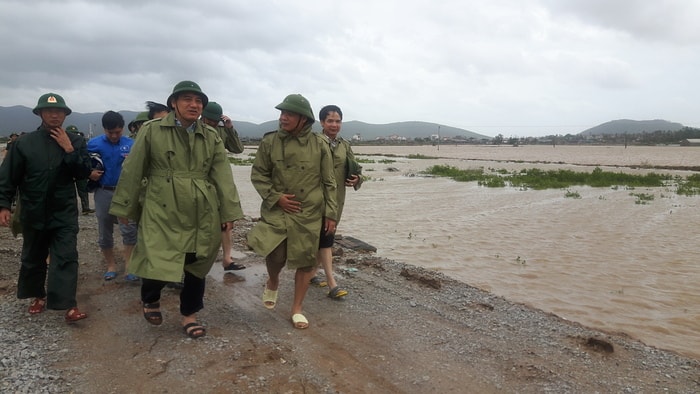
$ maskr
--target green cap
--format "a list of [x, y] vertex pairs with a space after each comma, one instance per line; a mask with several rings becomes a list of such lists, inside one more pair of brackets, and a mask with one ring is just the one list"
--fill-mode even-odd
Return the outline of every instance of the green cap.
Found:
[[203, 110], [202, 117], [213, 120], [218, 121], [223, 114], [223, 109], [218, 103], [214, 102], [209, 102]]
[[144, 111], [146, 112], [141, 112], [137, 114], [136, 119], [135, 117], [134, 122], [144, 122], [149, 120], [148, 115], [149, 114], [148, 111]]
[[59, 95], [54, 93], [46, 93], [40, 97], [35, 108], [33, 110], [33, 114], [39, 115], [39, 110], [46, 108], [59, 108], [65, 111], [66, 115], [70, 115], [73, 111], [65, 104], [65, 100]]
[[190, 81], [181, 81], [175, 85], [171, 94], [166, 101], [166, 105], [172, 109], [171, 102], [179, 93], [186, 92], [190, 92], [198, 94], [202, 100], [204, 108], [208, 103], [208, 98], [202, 91], [200, 87], [197, 83]]
[[79, 133], [79, 132], [78, 128], [74, 125], [69, 125], [65, 130], [66, 132]]
[[290, 94], [284, 99], [282, 103], [278, 104], [275, 108], [279, 110], [284, 110], [296, 113], [304, 116], [309, 119], [312, 123], [315, 121], [314, 114], [309, 102], [306, 98], [299, 94]]

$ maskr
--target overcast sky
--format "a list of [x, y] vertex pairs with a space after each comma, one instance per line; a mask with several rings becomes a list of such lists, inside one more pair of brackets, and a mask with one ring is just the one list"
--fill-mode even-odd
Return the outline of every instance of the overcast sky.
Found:
[[486, 135], [523, 136], [575, 133], [614, 119], [664, 119], [700, 128], [700, 0], [429, 0], [234, 0], [164, 1], [156, 0], [82, 1], [0, 0], [1, 59], [0, 64], [0, 106], [24, 105], [32, 108], [41, 94], [51, 91], [61, 94], [75, 112], [103, 112], [107, 110], [143, 110], [145, 100], [164, 102], [178, 80], [193, 80], [234, 119], [260, 123], [279, 117], [274, 107], [289, 93], [300, 93], [308, 98], [316, 114], [324, 104], [339, 104], [345, 119], [377, 124], [416, 120], [458, 127]]

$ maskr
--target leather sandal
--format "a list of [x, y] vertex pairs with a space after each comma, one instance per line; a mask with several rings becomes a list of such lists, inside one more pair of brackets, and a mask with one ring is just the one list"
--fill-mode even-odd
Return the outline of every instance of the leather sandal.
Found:
[[206, 336], [206, 329], [200, 323], [196, 322], [192, 322], [183, 326], [183, 331], [189, 338], [194, 339], [200, 338]]
[[80, 312], [78, 308], [77, 307], [73, 307], [69, 309], [68, 309], [65, 315], [65, 321], [70, 324], [86, 318], [89, 316], [86, 313]]
[[143, 314], [144, 318], [152, 325], [158, 325], [162, 324], [163, 320], [162, 314], [160, 310], [156, 311], [146, 311], [146, 309], [160, 309], [160, 304], [158, 301], [153, 303], [143, 303], [143, 310], [144, 308]]
[[35, 298], [31, 303], [28, 309], [28, 312], [32, 315], [38, 314], [43, 312], [45, 309], [46, 302], [46, 298]]

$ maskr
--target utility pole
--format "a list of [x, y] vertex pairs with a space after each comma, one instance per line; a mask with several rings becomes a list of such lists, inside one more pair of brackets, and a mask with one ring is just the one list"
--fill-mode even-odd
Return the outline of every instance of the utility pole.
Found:
[[440, 126], [439, 124], [437, 133], [438, 137], [437, 149], [439, 152], [440, 144]]

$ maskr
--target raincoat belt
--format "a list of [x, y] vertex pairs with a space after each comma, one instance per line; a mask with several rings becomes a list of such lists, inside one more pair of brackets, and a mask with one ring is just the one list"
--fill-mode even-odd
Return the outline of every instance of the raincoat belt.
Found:
[[148, 176], [154, 176], [170, 178], [176, 177], [177, 178], [185, 178], [206, 180], [210, 178], [207, 175], [201, 172], [183, 171], [175, 171], [167, 169], [151, 169]]

